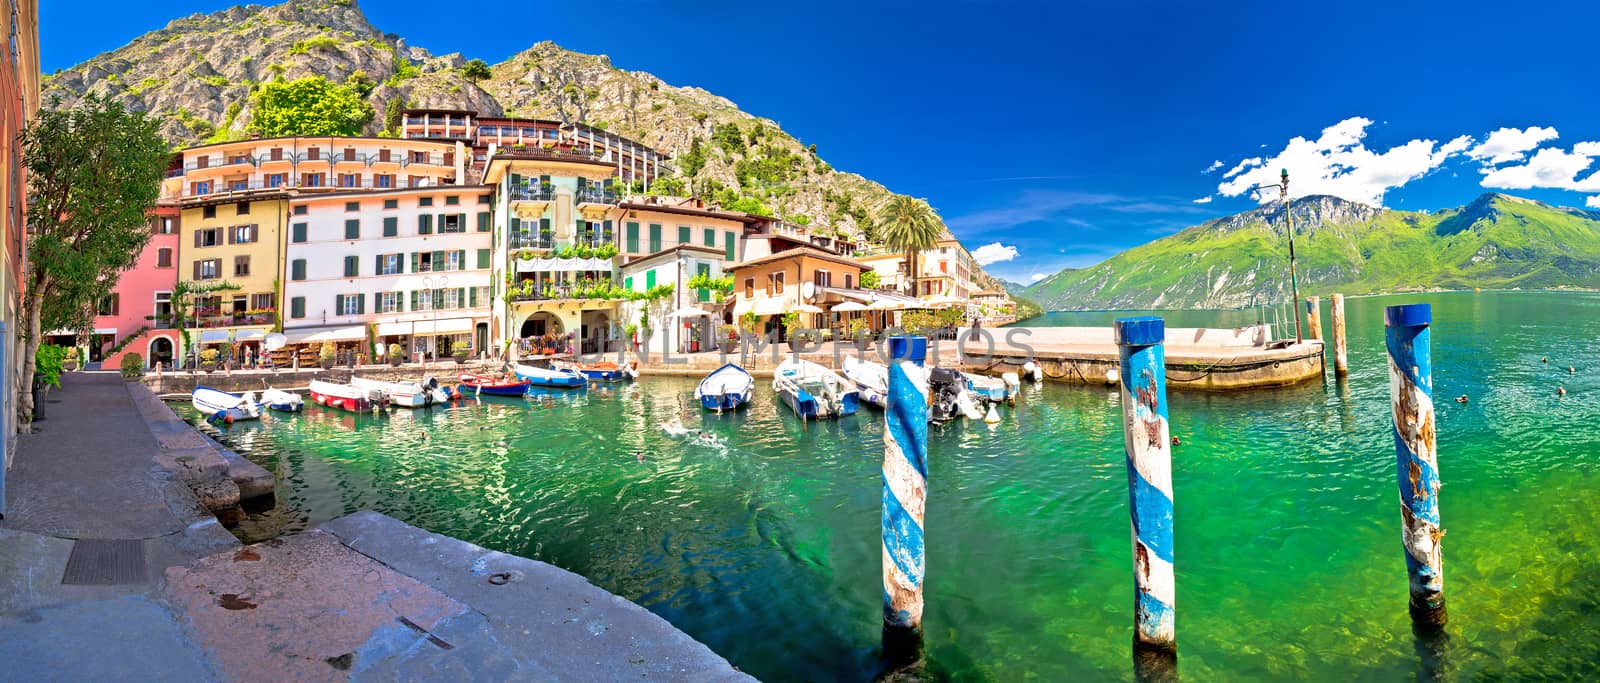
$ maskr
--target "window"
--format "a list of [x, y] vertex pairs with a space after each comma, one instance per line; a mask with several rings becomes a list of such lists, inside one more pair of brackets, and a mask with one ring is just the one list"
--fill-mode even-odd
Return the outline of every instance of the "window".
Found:
[[377, 274], [382, 275], [389, 275], [402, 274], [402, 255], [398, 254], [385, 254], [377, 256]]
[[690, 226], [678, 226], [678, 244], [682, 245], [691, 243], [692, 230]]
[[232, 191], [240, 191], [250, 189], [248, 179], [237, 179], [229, 182], [228, 185], [228, 189]]
[[235, 211], [236, 215], [248, 215], [250, 212], [250, 204], [247, 202], [240, 202], [236, 204], [236, 209]]
[[439, 233], [465, 233], [465, 226], [464, 215], [460, 214], [446, 214], [441, 216]]
[[172, 259], [173, 249], [164, 247], [158, 249], [156, 267], [161, 268], [169, 268], [173, 266]]
[[491, 251], [488, 249], [477, 249], [477, 269], [489, 269], [491, 260]]
[[305, 317], [305, 297], [292, 297], [290, 303], [290, 317], [296, 319], [300, 319]]
[[120, 296], [116, 293], [113, 293], [108, 296], [101, 298], [98, 303], [97, 310], [97, 314], [101, 316], [113, 316], [118, 315], [119, 303]]
[[324, 185], [323, 181], [324, 175], [321, 173], [307, 173], [302, 175], [302, 186], [309, 187], [320, 187]]
[[[407, 186], [413, 188], [425, 187], [427, 178], [424, 176], [417, 176], [413, 175], [408, 177], [407, 182]], [[431, 199], [429, 205], [431, 205]]]
[[287, 174], [283, 173], [279, 173], [275, 174], [268, 174], [266, 177], [266, 183], [267, 187], [274, 188], [281, 187], [287, 184]]
[[345, 222], [345, 239], [350, 240], [355, 240], [360, 238], [360, 223], [359, 219], [347, 219]]
[[356, 150], [353, 148], [345, 148], [343, 151], [343, 160], [348, 161], [356, 161]]
[[461, 307], [460, 294], [460, 290], [453, 288], [447, 288], [442, 291], [442, 304], [439, 308], [448, 309], [455, 309]]
[[[392, 174], [374, 174], [373, 179], [373, 186], [377, 188], [382, 188], [386, 189], [395, 187], [395, 176]], [[395, 200], [385, 200], [385, 208], [393, 208], [387, 205]]]
[[755, 278], [751, 277], [752, 278], [746, 278], [744, 282], [744, 296], [747, 298], [753, 298]]
[[198, 230], [195, 233], [195, 247], [209, 247], [221, 245], [223, 241], [223, 227]]
[[291, 281], [302, 281], [306, 279], [306, 267], [307, 263], [305, 259], [296, 259], [291, 261], [290, 274]]
[[383, 209], [398, 209], [398, 199], [385, 199], [383, 203]]
[[725, 240], [724, 244], [725, 252], [725, 260], [730, 261], [736, 260], [735, 247], [735, 232], [729, 231], [724, 233]]
[[413, 254], [413, 272], [430, 272], [435, 270], [433, 259], [433, 252], [417, 252]]
[[716, 241], [716, 231], [708, 228], [703, 230], [703, 244], [707, 247], [715, 247]]
[[398, 230], [397, 226], [398, 218], [393, 216], [383, 217], [383, 237], [393, 237], [397, 236]]
[[154, 301], [153, 312], [157, 327], [171, 323], [170, 319], [172, 312], [172, 293], [169, 291], [160, 291], [154, 293]]
[[293, 223], [292, 230], [291, 241], [294, 243], [305, 243], [307, 240], [307, 223]]
[[413, 305], [412, 310], [417, 311], [429, 310], [433, 308], [433, 290], [421, 290], [417, 291], [413, 291]]
[[272, 148], [269, 153], [269, 159], [272, 161], [279, 161], [283, 159], [283, 148]]
[[353, 202], [345, 202], [345, 212], [355, 212], [360, 210], [360, 203], [352, 201]]
[[381, 313], [390, 313], [399, 312], [399, 296], [397, 292], [383, 292], [378, 294], [377, 299], [378, 303], [376, 312]]
[[443, 270], [460, 270], [464, 269], [464, 250], [457, 250], [445, 252], [445, 260]]
[[423, 214], [418, 217], [418, 234], [423, 235], [432, 234], [432, 214]]
[[358, 277], [358, 257], [354, 255], [344, 256], [344, 277]]
[[257, 239], [257, 225], [249, 225], [233, 226], [230, 231], [229, 238], [229, 243], [236, 244], [254, 243]]
[[853, 275], [847, 272], [844, 276], [844, 289], [853, 289]]
[[[710, 264], [700, 263], [696, 265], [697, 275], [709, 277], [710, 273]], [[706, 288], [699, 288], [697, 291], [697, 300], [703, 302], [710, 301], [710, 290]]]
[[433, 206], [433, 197], [421, 197], [419, 200], [419, 207], [429, 207]]
[[177, 232], [176, 225], [176, 221], [170, 217], [161, 217], [158, 221], [156, 234], [174, 234]]
[[320, 148], [312, 147], [307, 150], [307, 159], [312, 160], [320, 160]]
[[238, 277], [242, 277], [250, 275], [250, 260], [248, 255], [240, 255], [234, 257], [234, 276]]
[[387, 149], [381, 149], [379, 152], [378, 161], [386, 163], [391, 161], [391, 150]]
[[492, 200], [490, 194], [482, 194], [478, 196], [478, 204], [482, 205], [491, 204]]
[[308, 211], [308, 207], [304, 205], [296, 205], [293, 210], [293, 214], [298, 216], [303, 215], [307, 215]]
[[459, 197], [458, 195], [451, 195], [445, 197], [445, 205], [449, 206], [458, 205], [460, 204]]
[[477, 215], [477, 232], [489, 232], [491, 229], [491, 216], [489, 212], [479, 212]]
[[258, 293], [251, 295], [251, 308], [259, 310], [270, 310], [274, 308], [275, 304], [275, 293]]
[[360, 315], [362, 307], [362, 296], [358, 294], [350, 295], [338, 295], [338, 310], [340, 315]]
[[[191, 183], [191, 195], [206, 195], [211, 193], [212, 181], [199, 181]], [[214, 207], [205, 207], [207, 218], [214, 217], [215, 213]]]
[[203, 218], [210, 219], [216, 217], [216, 206], [212, 205], [210, 206], [205, 206], [202, 211]]
[[220, 277], [220, 269], [221, 259], [207, 259], [194, 262], [194, 279], [199, 280], [216, 279]]
[[338, 175], [338, 187], [360, 187], [360, 174], [350, 174], [347, 173]]
[[646, 290], [653, 289], [656, 285], [656, 269], [652, 269], [646, 272], [646, 277], [645, 286]]
[[658, 224], [649, 224], [649, 253], [655, 253], [661, 251], [662, 247], [662, 226]]
[[424, 151], [412, 151], [410, 154], [410, 159], [412, 163], [429, 163], [429, 154]]
[[209, 168], [209, 156], [201, 156], [196, 159], [195, 167], [199, 169]]

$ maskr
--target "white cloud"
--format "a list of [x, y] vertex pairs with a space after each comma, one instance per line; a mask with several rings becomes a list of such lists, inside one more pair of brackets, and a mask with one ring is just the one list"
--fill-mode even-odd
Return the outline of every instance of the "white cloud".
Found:
[[1205, 204], [1209, 203], [1213, 201], [1213, 197], [1209, 195], [1192, 200], [1192, 203], [1199, 204]]
[[1468, 154], [1471, 158], [1491, 164], [1501, 164], [1523, 159], [1526, 152], [1535, 149], [1544, 141], [1557, 138], [1559, 133], [1552, 127], [1531, 126], [1525, 129], [1501, 128], [1490, 133], [1481, 144], [1471, 150]]
[[[1415, 139], [1380, 152], [1367, 148], [1363, 141], [1373, 121], [1363, 117], [1353, 117], [1325, 128], [1317, 140], [1295, 137], [1275, 156], [1267, 160], [1247, 159], [1224, 175], [1225, 181], [1218, 186], [1218, 193], [1224, 196], [1240, 196], [1257, 184], [1275, 184], [1279, 179], [1277, 169], [1289, 169], [1292, 196], [1324, 194], [1380, 207], [1386, 192], [1423, 176], [1437, 168], [1449, 157], [1463, 152], [1470, 145], [1470, 138], [1459, 137], [1441, 146], [1432, 139]], [[1260, 199], [1263, 203], [1277, 199], [1277, 192], [1263, 192]]]
[[1580, 142], [1573, 145], [1573, 153], [1592, 157], [1595, 156], [1600, 156], [1600, 142], [1589, 141], [1587, 142]]
[[1029, 277], [1029, 282], [1037, 282], [1049, 276], [1043, 273], [1032, 273]]
[[991, 264], [1013, 260], [1020, 255], [1016, 246], [1004, 245], [999, 242], [994, 242], [979, 247], [971, 252], [973, 259], [981, 266], [987, 266]]
[[1209, 174], [1218, 170], [1224, 166], [1223, 162], [1220, 160], [1215, 160], [1201, 173], [1205, 174]]
[[1586, 198], [1585, 205], [1592, 208], [1600, 208], [1600, 195], [1596, 195]]
[[1584, 154], [1567, 152], [1557, 148], [1544, 148], [1535, 153], [1525, 164], [1496, 167], [1486, 166], [1482, 171], [1484, 177], [1480, 184], [1487, 188], [1520, 190], [1537, 188], [1570, 190], [1582, 192], [1600, 192], [1600, 173], [1593, 173], [1582, 179], [1577, 177], [1592, 164], [1593, 160]]

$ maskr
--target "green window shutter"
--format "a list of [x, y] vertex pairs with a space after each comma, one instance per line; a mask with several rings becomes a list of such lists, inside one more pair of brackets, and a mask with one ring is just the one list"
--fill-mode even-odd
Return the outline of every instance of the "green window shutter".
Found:
[[306, 260], [302, 259], [297, 259], [291, 262], [291, 280], [301, 281], [306, 279]]
[[445, 253], [442, 249], [438, 251], [434, 251], [431, 256], [432, 268], [435, 271], [441, 271], [445, 269]]
[[354, 295], [358, 303], [357, 308], [357, 314], [365, 314], [365, 297], [360, 295]]
[[395, 254], [397, 262], [396, 267], [397, 274], [405, 274], [405, 254]]
[[510, 176], [510, 185], [513, 187], [522, 186], [522, 175], [513, 172]]
[[520, 233], [521, 229], [521, 220], [517, 217], [514, 216], [510, 218], [509, 226], [509, 232], [513, 234]]
[[639, 224], [636, 222], [628, 222], [626, 225], [626, 247], [625, 251], [629, 253], [637, 253], [639, 250], [638, 246], [639, 236]]
[[397, 222], [398, 224], [398, 218], [393, 216], [383, 218], [383, 237], [395, 237], [398, 233]]
[[[307, 240], [307, 223], [295, 223], [292, 227], [292, 241], [295, 243], [305, 243]], [[197, 232], [197, 242], [199, 234]]]
[[656, 271], [652, 269], [646, 272], [646, 281], [645, 285], [647, 290], [655, 287], [656, 283]]
[[691, 226], [679, 226], [678, 231], [678, 244], [691, 244]]
[[551, 222], [551, 218], [540, 218], [540, 228], [541, 234], [543, 233], [552, 231]]
[[416, 289], [410, 292], [410, 311], [419, 311], [419, 293]]
[[411, 265], [411, 272], [415, 273], [419, 271], [419, 252], [413, 252], [410, 259]]
[[[710, 290], [706, 288], [697, 288], [698, 301], [705, 302], [710, 300]], [[696, 270], [698, 275], [709, 276], [710, 268], [709, 264], [697, 264]]]
[[490, 269], [490, 250], [486, 249], [479, 249], [477, 252], [477, 269]]
[[609, 235], [609, 243], [615, 243], [615, 236], [613, 232], [613, 223], [610, 219], [603, 221], [603, 235]]
[[396, 292], [395, 307], [395, 312], [405, 312], [405, 296], [398, 292]]
[[335, 304], [333, 310], [333, 315], [342, 315], [344, 295], [336, 295], [335, 300]]
[[489, 232], [491, 227], [490, 224], [490, 212], [479, 212], [477, 215], [477, 232]]
[[477, 308], [478, 292], [478, 287], [468, 289], [468, 297], [469, 295], [468, 306], [471, 308]]
[[372, 296], [373, 304], [373, 313], [382, 313], [382, 302], [381, 298], [382, 294], [381, 292], [374, 292]]
[[443, 294], [445, 290], [442, 288], [438, 288], [433, 290], [431, 298], [431, 308], [435, 310], [439, 310], [444, 299]]
[[724, 233], [725, 239], [724, 247], [725, 249], [725, 260], [733, 262], [736, 258], [735, 249], [736, 243], [735, 232], [729, 231]]
[[458, 288], [457, 307], [458, 308], [462, 307], [467, 301], [467, 291], [465, 287]]
[[459, 265], [459, 269], [464, 270], [468, 269], [467, 261], [465, 257], [466, 250], [456, 250], [457, 258], [457, 262]]
[[375, 265], [372, 273], [375, 275], [381, 275], [383, 272], [384, 255], [379, 254], [375, 258]]
[[629, 290], [633, 290], [633, 277], [630, 276], [625, 278], [624, 284], [624, 288]]
[[359, 219], [347, 219], [345, 222], [345, 238], [349, 240], [355, 240], [360, 238], [360, 223]]
[[426, 235], [432, 233], [432, 215], [424, 214], [418, 217], [419, 223], [418, 234]]
[[714, 247], [716, 243], [716, 232], [712, 229], [703, 229], [703, 236], [704, 246], [710, 247]]
[[351, 255], [353, 256], [346, 256], [344, 260], [344, 273], [345, 277], [354, 277], [358, 276], [358, 257]]
[[442, 234], [445, 229], [445, 214], [441, 213], [436, 215], [435, 225], [438, 232]]
[[649, 224], [649, 253], [655, 253], [661, 251], [662, 230], [662, 226], [658, 224]]
[[305, 317], [305, 301], [304, 297], [292, 297], [290, 303], [290, 317], [297, 319]]

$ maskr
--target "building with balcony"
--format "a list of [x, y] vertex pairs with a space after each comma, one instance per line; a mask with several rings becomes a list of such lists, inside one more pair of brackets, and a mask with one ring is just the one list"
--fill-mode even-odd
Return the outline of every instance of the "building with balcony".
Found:
[[969, 318], [975, 320], [981, 320], [984, 324], [992, 327], [1008, 324], [1016, 321], [1016, 304], [1005, 291], [980, 290], [972, 294], [969, 306]]
[[372, 359], [382, 359], [389, 344], [400, 344], [409, 360], [446, 356], [463, 347], [474, 355], [488, 348], [491, 309], [492, 197], [489, 188], [473, 186], [440, 186], [423, 188], [298, 196], [292, 199], [285, 253], [283, 330], [291, 353], [297, 351], [301, 359], [314, 358], [322, 341], [366, 354]]
[[725, 266], [735, 264], [745, 255], [741, 247], [746, 233], [762, 224], [766, 219], [748, 214], [723, 210], [700, 199], [653, 196], [626, 197], [616, 208], [615, 221], [619, 228], [617, 237], [619, 250], [625, 258], [632, 259], [653, 255], [678, 246], [695, 246], [722, 251]]
[[409, 139], [460, 140], [472, 147], [474, 170], [481, 171], [492, 150], [500, 148], [564, 149], [589, 153], [595, 158], [605, 161], [614, 168], [613, 176], [624, 182], [637, 182], [646, 187], [655, 179], [674, 172], [665, 155], [646, 145], [585, 124], [564, 124], [559, 121], [510, 117], [478, 117], [476, 112], [463, 110], [411, 109], [403, 113], [402, 136]]
[[182, 352], [182, 336], [174, 326], [172, 303], [173, 290], [178, 280], [178, 257], [180, 245], [179, 211], [176, 206], [163, 205], [156, 208], [150, 218], [151, 238], [132, 267], [122, 272], [111, 294], [99, 303], [87, 356], [89, 361], [100, 361], [105, 369], [118, 368], [125, 354], [136, 353], [141, 356], [147, 369], [159, 362], [169, 368]]
[[[212, 291], [194, 296], [193, 302], [177, 302], [189, 309], [190, 342], [199, 348], [231, 342], [235, 359], [260, 358], [262, 339], [278, 324], [279, 286], [289, 209], [287, 192], [189, 197], [180, 204], [178, 279]], [[179, 351], [187, 357], [188, 348]]]
[[[762, 320], [761, 330], [781, 329], [778, 321], [783, 314], [793, 311], [803, 311], [803, 306], [813, 306], [824, 312], [801, 313], [801, 325], [810, 328], [829, 327], [833, 321], [827, 314], [832, 305], [851, 299], [840, 291], [853, 291], [867, 267], [849, 258], [805, 244], [782, 244], [790, 240], [770, 238], [764, 241], [780, 243], [771, 246], [782, 247], [762, 255], [750, 257], [725, 270], [732, 276], [734, 301], [732, 315], [736, 319], [751, 313]], [[753, 249], [759, 241], [753, 239], [750, 243]]]
[[907, 276], [904, 252], [881, 250], [858, 252], [854, 258], [879, 274], [879, 288], [892, 291], [911, 293], [920, 298], [942, 297], [965, 300], [981, 289], [972, 278], [979, 268], [968, 251], [958, 240], [947, 236], [933, 247], [919, 253], [915, 292], [911, 292], [912, 284]]
[[286, 137], [243, 140], [195, 147], [181, 151], [181, 166], [171, 170], [164, 189], [166, 198], [188, 201], [221, 197], [233, 199], [292, 190], [303, 194], [425, 187], [454, 184], [462, 177], [470, 155], [462, 141], [349, 137]]
[[[624, 324], [635, 324], [641, 330], [638, 341], [644, 345], [647, 336], [641, 331], [647, 326], [652, 332], [648, 340], [650, 352], [700, 352], [701, 340], [715, 340], [714, 330], [726, 322], [723, 302], [709, 289], [688, 287], [697, 274], [713, 278], [722, 277], [726, 258], [723, 249], [689, 244], [680, 244], [650, 255], [627, 261], [620, 269], [624, 289], [642, 294], [663, 284], [674, 285], [673, 296], [652, 305], [637, 300], [624, 309]], [[674, 311], [703, 311], [705, 315], [670, 317]]]
[[475, 120], [476, 112], [468, 110], [422, 109], [411, 109], [403, 112], [401, 131], [401, 137], [406, 139], [457, 140], [471, 144], [473, 140], [478, 124]]

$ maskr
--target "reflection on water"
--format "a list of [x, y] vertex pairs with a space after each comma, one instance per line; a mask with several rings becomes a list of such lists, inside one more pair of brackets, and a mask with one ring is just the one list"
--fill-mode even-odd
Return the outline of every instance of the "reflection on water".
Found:
[[[1429, 676], [1574, 679], [1600, 676], [1600, 582], [1596, 418], [1600, 416], [1600, 296], [1485, 292], [1348, 300], [1351, 375], [1280, 391], [1172, 395], [1177, 552], [1180, 673], [1191, 680], [1392, 679]], [[843, 420], [802, 424], [764, 390], [746, 413], [701, 413], [691, 399], [693, 381], [650, 378], [582, 393], [556, 392], [375, 417], [320, 410], [235, 425], [220, 437], [279, 475], [278, 508], [246, 520], [245, 535], [297, 530], [368, 507], [425, 528], [563, 566], [660, 614], [746, 671], [767, 680], [862, 680], [879, 672], [881, 414], [868, 409]], [[925, 666], [929, 676], [969, 679], [1127, 680], [1132, 613], [1126, 484], [1117, 393], [1106, 387], [1031, 385], [996, 427], [960, 421], [931, 429]], [[1384, 303], [1433, 301], [1434, 334], [1449, 625], [1447, 646], [1431, 649], [1412, 636], [1407, 612], [1381, 322]], [[1251, 312], [1171, 314], [1173, 326], [1244, 324]], [[673, 418], [715, 436], [715, 443], [669, 436], [659, 425]], [[1107, 324], [1117, 313], [1051, 314], [1055, 324]], [[1466, 405], [1444, 399], [1468, 393]]]

